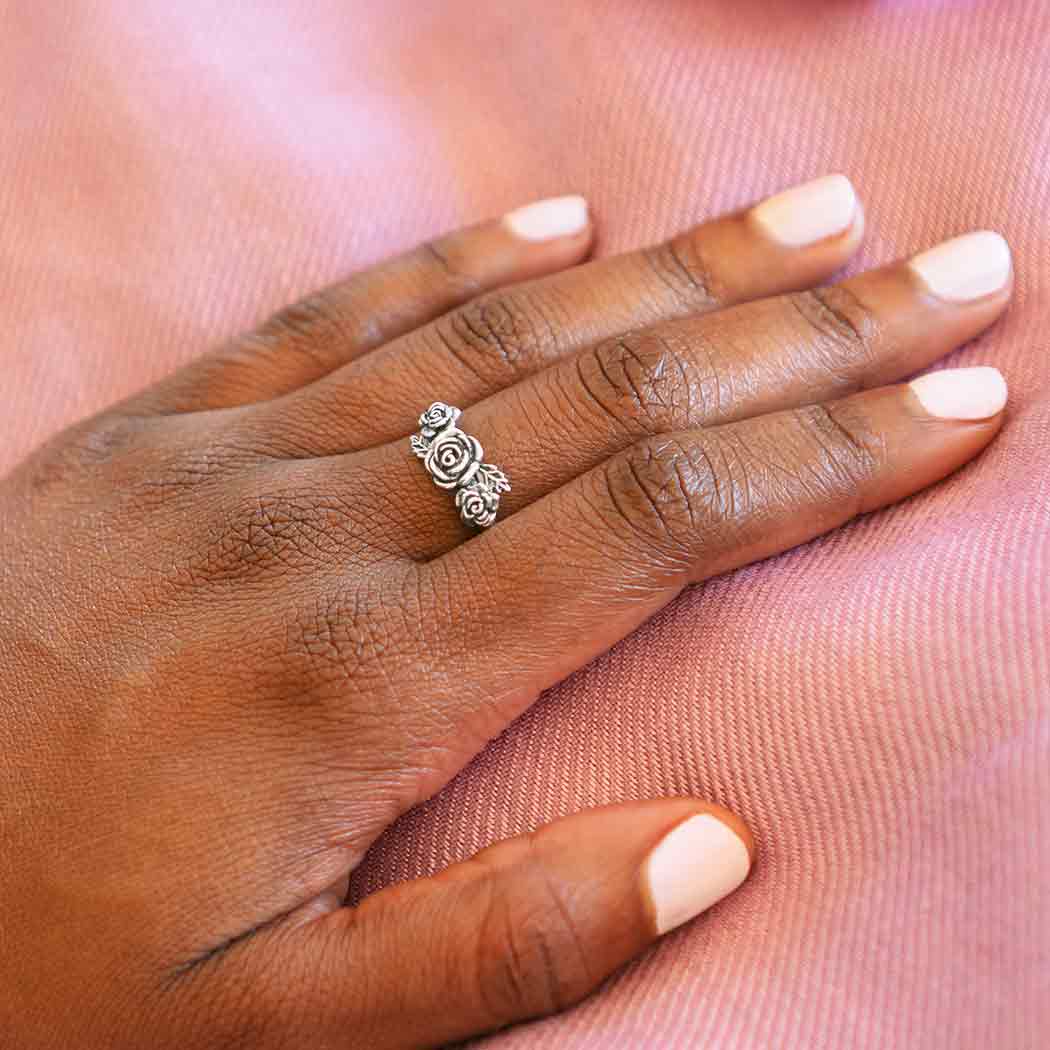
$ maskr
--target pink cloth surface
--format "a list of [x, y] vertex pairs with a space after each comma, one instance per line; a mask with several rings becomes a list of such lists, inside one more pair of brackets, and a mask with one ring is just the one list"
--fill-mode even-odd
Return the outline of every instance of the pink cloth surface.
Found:
[[805, 547], [690, 591], [655, 621], [544, 698], [446, 790], [383, 837], [356, 878], [357, 894], [438, 868], [492, 841], [596, 802], [694, 792], [733, 807], [756, 828], [762, 857], [750, 883], [705, 918], [677, 932], [569, 1014], [492, 1036], [491, 1048], [983, 1048], [1034, 1050], [1050, 1046], [1050, 638], [1050, 4], [1036, 0], [826, 0], [524, 0], [502, 3], [353, 0], [63, 0], [62, 4], [0, 0], [0, 299], [3, 317], [0, 468], [64, 424], [140, 386], [301, 293], [430, 234], [554, 192], [586, 192], [602, 224], [601, 253], [637, 245], [796, 181], [834, 169], [850, 173], [866, 202], [870, 230], [859, 264], [876, 264], [969, 228], [991, 226], [1006, 233], [1016, 253], [1017, 299], [1006, 321], [950, 363], [996, 363], [1013, 393], [1006, 431], [987, 453], [945, 484]]

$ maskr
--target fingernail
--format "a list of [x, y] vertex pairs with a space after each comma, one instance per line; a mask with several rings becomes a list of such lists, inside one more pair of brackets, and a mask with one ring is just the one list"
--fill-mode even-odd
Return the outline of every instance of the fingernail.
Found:
[[1008, 282], [1011, 270], [1011, 254], [1008, 244], [1000, 234], [990, 231], [979, 231], [960, 236], [942, 243], [913, 257], [910, 265], [933, 294], [945, 300], [963, 302], [980, 298], [1001, 290]]
[[1001, 412], [1007, 402], [1007, 385], [1001, 373], [994, 367], [980, 366], [931, 372], [914, 379], [909, 385], [927, 413], [935, 417], [959, 420], [979, 420], [989, 418]]
[[649, 856], [645, 872], [654, 909], [658, 934], [663, 934], [701, 913], [737, 888], [747, 878], [751, 865], [748, 848], [740, 836], [721, 820], [709, 814], [701, 814], [690, 818], [677, 826], [661, 840]]
[[859, 203], [856, 193], [849, 179], [842, 174], [831, 174], [789, 189], [769, 198], [755, 207], [752, 212], [753, 218], [771, 238], [787, 246], [805, 246], [843, 232], [851, 226], [857, 214]]
[[570, 195], [539, 201], [513, 210], [504, 216], [504, 224], [517, 236], [528, 241], [544, 241], [577, 234], [586, 228], [588, 221], [588, 204], [582, 196]]

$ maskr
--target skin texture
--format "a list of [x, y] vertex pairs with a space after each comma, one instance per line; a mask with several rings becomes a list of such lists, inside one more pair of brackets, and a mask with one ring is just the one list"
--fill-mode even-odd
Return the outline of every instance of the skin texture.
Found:
[[[569, 1006], [657, 937], [642, 870], [666, 832], [695, 813], [712, 812], [754, 846], [739, 819], [695, 798], [635, 802], [582, 814], [492, 848], [434, 878], [384, 890], [354, 910], [341, 906], [349, 874], [390, 822], [439, 788], [546, 688], [614, 643], [690, 584], [785, 549], [933, 483], [981, 452], [1003, 421], [931, 419], [902, 379], [981, 331], [1005, 308], [1010, 288], [970, 303], [942, 303], [901, 263], [813, 292], [857, 247], [863, 221], [812, 246], [788, 247], [769, 239], [746, 211], [709, 222], [659, 247], [583, 265], [594, 231], [527, 243], [496, 221], [450, 235], [300, 303], [153, 388], [59, 435], [4, 481], [0, 494], [0, 755], [0, 1023], [18, 1047], [139, 1047], [236, 1047], [429, 1048]], [[436, 399], [463, 407], [462, 426], [513, 480], [496, 526], [472, 535], [408, 448], [419, 412]]]

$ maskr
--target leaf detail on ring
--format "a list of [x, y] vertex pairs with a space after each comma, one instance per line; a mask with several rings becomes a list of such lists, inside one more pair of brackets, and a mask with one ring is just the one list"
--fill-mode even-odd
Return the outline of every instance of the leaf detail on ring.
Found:
[[410, 439], [410, 443], [412, 450], [417, 457], [424, 458], [429, 450], [430, 443], [419, 435], [413, 435]]
[[499, 468], [491, 464], [484, 463], [479, 467], [477, 476], [479, 481], [497, 494], [509, 492], [511, 488], [508, 478]]

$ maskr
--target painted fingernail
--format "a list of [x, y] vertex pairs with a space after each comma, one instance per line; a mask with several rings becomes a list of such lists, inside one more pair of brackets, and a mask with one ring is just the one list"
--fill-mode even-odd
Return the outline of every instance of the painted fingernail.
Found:
[[655, 915], [658, 934], [662, 934], [693, 918], [733, 891], [746, 879], [751, 867], [750, 853], [742, 838], [724, 822], [709, 814], [698, 814], [678, 825], [659, 842], [647, 859], [645, 874]]
[[530, 241], [544, 241], [577, 234], [586, 228], [588, 221], [588, 204], [582, 196], [570, 195], [539, 201], [519, 208], [506, 214], [503, 220], [506, 226], [518, 237]]
[[940, 418], [960, 420], [979, 420], [989, 418], [1001, 412], [1007, 402], [1007, 385], [1001, 373], [995, 367], [980, 366], [936, 371], [917, 377], [909, 385], [928, 414]]
[[944, 242], [913, 257], [909, 264], [933, 294], [943, 299], [956, 302], [970, 301], [998, 292], [1007, 285], [1011, 271], [1011, 254], [1008, 244], [1000, 234], [990, 231], [976, 231]]
[[856, 219], [859, 206], [857, 195], [849, 179], [842, 174], [831, 174], [789, 189], [769, 198], [755, 207], [752, 213], [753, 218], [772, 239], [789, 246], [805, 246], [846, 231]]

